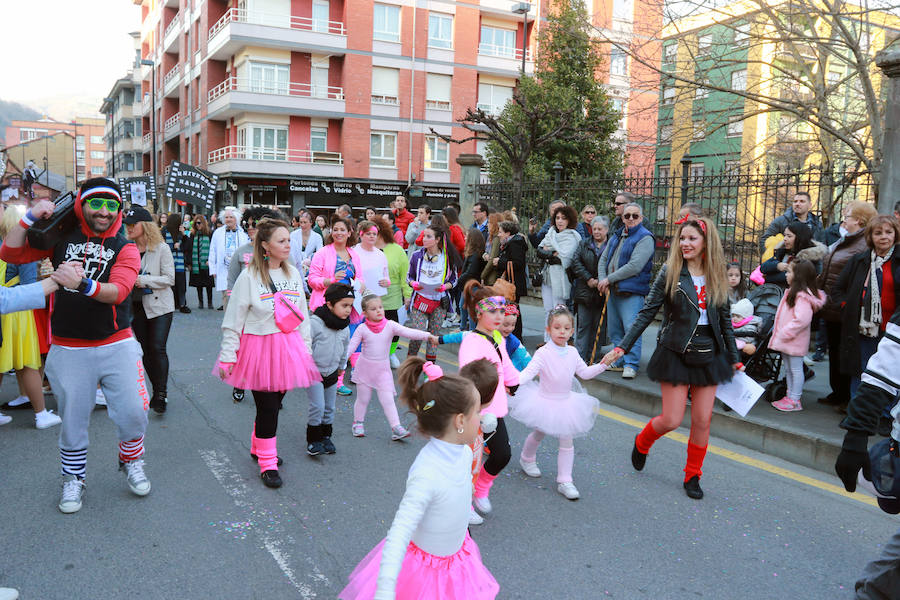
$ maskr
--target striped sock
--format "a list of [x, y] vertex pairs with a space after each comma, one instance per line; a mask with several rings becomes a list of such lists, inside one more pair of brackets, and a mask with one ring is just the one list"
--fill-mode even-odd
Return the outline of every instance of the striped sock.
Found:
[[61, 468], [62, 475], [74, 475], [81, 479], [85, 479], [86, 468], [87, 448], [76, 450], [67, 450], [60, 448]]
[[144, 435], [134, 440], [119, 443], [119, 458], [120, 462], [130, 462], [138, 459], [142, 457], [144, 453]]

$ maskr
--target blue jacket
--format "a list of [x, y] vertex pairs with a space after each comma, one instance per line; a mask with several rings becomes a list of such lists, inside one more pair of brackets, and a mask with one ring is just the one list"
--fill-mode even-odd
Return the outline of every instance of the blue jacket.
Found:
[[[642, 224], [634, 228], [623, 228], [613, 234], [607, 250], [610, 263], [615, 255], [618, 245], [622, 242], [622, 248], [619, 255], [618, 263], [614, 266], [618, 268], [628, 263], [635, 246], [639, 241], [648, 236], [653, 237], [651, 232]], [[636, 276], [617, 282], [617, 292], [625, 292], [637, 295], [645, 296], [649, 293], [653, 262], [651, 257]]]

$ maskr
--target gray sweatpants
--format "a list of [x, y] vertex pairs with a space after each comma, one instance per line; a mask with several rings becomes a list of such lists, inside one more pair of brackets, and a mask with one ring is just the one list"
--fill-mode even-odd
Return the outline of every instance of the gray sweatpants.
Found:
[[860, 579], [855, 583], [856, 598], [860, 600], [895, 600], [900, 592], [900, 531], [899, 529], [885, 545], [879, 558], [867, 564]]
[[140, 345], [135, 338], [105, 346], [85, 348], [75, 348], [52, 345], [47, 357], [46, 374], [58, 401], [58, 407], [62, 422], [59, 437], [60, 450], [80, 450], [89, 447], [88, 429], [96, 398], [96, 389], [99, 384], [106, 397], [108, 414], [118, 429], [118, 438], [121, 443], [143, 437], [148, 423], [147, 412], [149, 401]]
[[309, 402], [308, 417], [308, 425], [332, 424], [333, 422], [336, 401], [337, 383], [325, 389], [322, 382], [314, 382], [307, 390]]

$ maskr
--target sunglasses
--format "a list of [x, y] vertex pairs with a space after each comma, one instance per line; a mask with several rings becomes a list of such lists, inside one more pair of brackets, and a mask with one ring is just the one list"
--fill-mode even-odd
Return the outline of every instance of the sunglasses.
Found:
[[92, 210], [99, 211], [105, 206], [109, 212], [118, 212], [121, 206], [120, 202], [114, 199], [108, 198], [101, 198], [95, 197], [87, 200], [86, 203]]
[[622, 217], [624, 219], [633, 220], [631, 219], [635, 220], [640, 218], [640, 215], [635, 213], [630, 213], [626, 214], [623, 214]]
[[583, 213], [586, 214], [596, 214], [596, 211], [594, 210], [584, 210]]
[[614, 202], [614, 205], [617, 206], [622, 206], [628, 203], [626, 202]]

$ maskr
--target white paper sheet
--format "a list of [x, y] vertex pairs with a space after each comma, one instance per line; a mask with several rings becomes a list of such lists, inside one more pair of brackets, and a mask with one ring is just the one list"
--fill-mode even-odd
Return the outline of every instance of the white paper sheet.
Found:
[[737, 371], [734, 375], [733, 379], [729, 382], [717, 385], [716, 397], [731, 408], [741, 416], [745, 417], [764, 392], [764, 388], [742, 371]]
[[379, 296], [384, 296], [387, 292], [387, 288], [382, 287], [378, 282], [383, 279], [387, 279], [382, 268], [376, 268], [365, 270], [363, 272], [363, 276], [366, 286], [367, 291], [372, 294]]
[[438, 294], [437, 287], [443, 284], [438, 283], [434, 284], [426, 283], [422, 283], [421, 286], [420, 292], [428, 296], [434, 296]]

